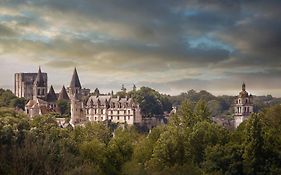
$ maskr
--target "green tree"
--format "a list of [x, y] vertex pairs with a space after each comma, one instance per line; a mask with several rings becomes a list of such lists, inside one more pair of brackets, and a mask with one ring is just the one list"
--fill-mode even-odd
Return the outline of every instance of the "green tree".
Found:
[[69, 101], [65, 100], [58, 100], [57, 103], [57, 105], [61, 115], [65, 115], [69, 116], [70, 114], [70, 105]]
[[261, 165], [265, 165], [265, 150], [264, 145], [265, 147], [263, 125], [260, 115], [256, 114], [253, 114], [248, 121], [245, 130], [245, 139], [246, 137], [244, 144], [244, 152], [243, 156], [245, 165], [245, 172], [248, 174], [257, 174], [264, 173], [264, 167]]

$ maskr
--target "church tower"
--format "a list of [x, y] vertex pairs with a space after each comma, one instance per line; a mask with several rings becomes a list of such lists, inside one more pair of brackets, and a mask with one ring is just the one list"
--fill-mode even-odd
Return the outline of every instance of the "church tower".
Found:
[[235, 124], [235, 128], [237, 128], [243, 121], [248, 119], [248, 118], [253, 112], [253, 97], [250, 93], [250, 96], [246, 90], [246, 86], [244, 82], [242, 85], [242, 90], [237, 97], [235, 101], [234, 109], [235, 115], [234, 113]]
[[71, 81], [70, 86], [68, 90], [69, 96], [71, 103], [71, 117], [70, 124], [73, 126], [80, 123], [84, 121], [83, 103], [81, 99], [82, 95], [82, 87], [79, 78], [76, 68], [74, 68], [74, 70]]
[[70, 98], [75, 95], [75, 94], [79, 96], [81, 93], [81, 89], [82, 89], [80, 81], [78, 75], [76, 68], [77, 67], [75, 67], [71, 81], [69, 89], [69, 94]]
[[39, 66], [39, 68], [36, 79], [35, 80], [33, 86], [33, 99], [37, 99], [38, 98], [42, 99], [46, 99], [47, 95], [47, 83], [48, 82], [44, 81], [42, 71], [41, 73], [41, 69]]

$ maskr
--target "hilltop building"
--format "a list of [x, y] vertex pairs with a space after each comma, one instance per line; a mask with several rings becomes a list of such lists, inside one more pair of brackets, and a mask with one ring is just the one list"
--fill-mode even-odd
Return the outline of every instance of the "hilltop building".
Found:
[[48, 80], [44, 79], [44, 74], [41, 72], [41, 68], [39, 66], [39, 69], [35, 79], [31, 86], [28, 87], [30, 88], [25, 90], [28, 92], [32, 92], [32, 98], [26, 98], [29, 99], [29, 100], [25, 107], [25, 110], [28, 115], [32, 118], [38, 115], [43, 115], [52, 112], [59, 112], [59, 110], [57, 106], [57, 101], [60, 100], [65, 100], [69, 101], [70, 100], [66, 91], [64, 87], [64, 86], [59, 94], [56, 94], [54, 90], [52, 84], [50, 87], [49, 92], [47, 92], [48, 87], [47, 86], [47, 81]]
[[[22, 97], [28, 99], [33, 99], [34, 93], [34, 83], [38, 76], [38, 73], [16, 73], [15, 76], [14, 89], [14, 93], [17, 97], [22, 98]], [[41, 76], [40, 74], [41, 83], [42, 83], [47, 86], [47, 79], [48, 81], [47, 73], [44, 73], [40, 72]]]
[[250, 93], [250, 96], [246, 90], [246, 86], [245, 83], [243, 83], [242, 88], [242, 90], [237, 97], [235, 101], [234, 108], [234, 121], [235, 119], [234, 125], [236, 129], [243, 121], [247, 120], [249, 116], [253, 113], [253, 97]]
[[[139, 105], [134, 102], [132, 98], [127, 98], [113, 97], [113, 94], [105, 95], [101, 95], [97, 88], [94, 93], [90, 96], [90, 89], [82, 88], [78, 74], [75, 67], [70, 84], [70, 86], [66, 89], [63, 85], [61, 92], [58, 94], [56, 94], [52, 85], [47, 93], [47, 74], [41, 72], [41, 68], [39, 67], [38, 73], [34, 73], [36, 76], [33, 81], [26, 91], [33, 95], [28, 98], [29, 100], [26, 106], [26, 112], [31, 118], [35, 117], [39, 115], [43, 115], [52, 112], [59, 112], [57, 104], [58, 100], [67, 100], [70, 104], [70, 108], [71, 117], [70, 124], [73, 126], [82, 124], [89, 121], [92, 122], [102, 122], [107, 121], [117, 123], [127, 124], [131, 125], [142, 122], [142, 118]], [[14, 81], [17, 82], [18, 78]]]

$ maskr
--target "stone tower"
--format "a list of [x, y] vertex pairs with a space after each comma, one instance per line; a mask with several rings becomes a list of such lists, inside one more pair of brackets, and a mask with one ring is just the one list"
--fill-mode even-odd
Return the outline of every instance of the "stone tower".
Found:
[[70, 123], [73, 127], [74, 126], [82, 121], [83, 121], [83, 105], [81, 101], [80, 101], [78, 96], [76, 93], [72, 96], [71, 101], [71, 118]]
[[81, 85], [78, 75], [76, 68], [75, 67], [73, 74], [70, 85], [69, 90], [69, 94], [70, 98], [74, 96], [75, 93], [77, 95], [80, 96], [82, 87], [81, 86]]
[[248, 119], [248, 118], [253, 112], [253, 97], [250, 93], [250, 96], [246, 90], [246, 86], [244, 82], [242, 85], [242, 90], [239, 94], [235, 101], [234, 109], [235, 115], [234, 113], [235, 124], [235, 128], [237, 128], [243, 121]]
[[78, 124], [83, 121], [83, 103], [81, 99], [82, 95], [82, 87], [79, 78], [76, 68], [75, 68], [73, 73], [69, 89], [69, 97], [71, 101], [71, 118], [70, 123], [73, 127], [76, 124]]
[[41, 71], [41, 70], [40, 66], [39, 68], [36, 79], [35, 80], [33, 84], [33, 99], [37, 99], [38, 98], [43, 99], [45, 100], [47, 96], [47, 83], [48, 82], [44, 81], [43, 75]]

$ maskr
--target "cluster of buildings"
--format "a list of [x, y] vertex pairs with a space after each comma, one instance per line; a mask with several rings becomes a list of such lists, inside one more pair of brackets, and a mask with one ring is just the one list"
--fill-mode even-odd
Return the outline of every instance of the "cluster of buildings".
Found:
[[[39, 67], [38, 73], [15, 73], [15, 96], [27, 98], [28, 102], [25, 107], [25, 113], [32, 118], [39, 115], [47, 114], [53, 112], [61, 112], [57, 101], [64, 101], [70, 104], [70, 112], [71, 116], [70, 123], [73, 126], [85, 123], [86, 122], [101, 122], [108, 121], [116, 123], [127, 124], [132, 125], [141, 123], [145, 121], [142, 117], [140, 108], [138, 103], [137, 103], [131, 98], [127, 97], [121, 98], [118, 96], [114, 96], [113, 93], [102, 96], [96, 88], [95, 93], [91, 94], [90, 89], [82, 88], [76, 68], [74, 70], [72, 78], [69, 87], [65, 88], [63, 85], [60, 92], [56, 93], [52, 85], [48, 88], [48, 80], [47, 73], [41, 72], [41, 68]], [[234, 105], [234, 121], [232, 125], [236, 128], [253, 113], [253, 96], [246, 91], [246, 85], [243, 83], [241, 91], [235, 100]], [[126, 91], [123, 85], [121, 89]], [[136, 88], [134, 85], [134, 91]]]
[[57, 102], [61, 100], [70, 103], [70, 112], [71, 116], [70, 123], [73, 126], [82, 124], [89, 121], [108, 121], [116, 123], [127, 124], [132, 125], [137, 123], [141, 123], [142, 119], [140, 107], [132, 98], [126, 97], [122, 98], [113, 96], [113, 94], [109, 95], [102, 95], [98, 93], [91, 94], [90, 89], [82, 88], [76, 68], [74, 70], [72, 78], [69, 87], [65, 88], [64, 85], [59, 93], [55, 93], [53, 86], [51, 85], [48, 92], [48, 82], [47, 73], [41, 72], [41, 68], [39, 67], [38, 73], [15, 73], [15, 96], [27, 98], [28, 102], [25, 107], [26, 114], [32, 118], [39, 115], [47, 114], [53, 112], [61, 112]]

